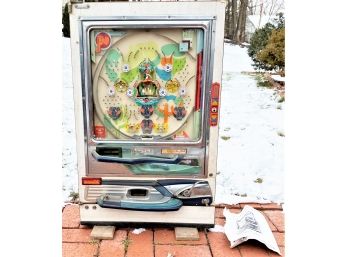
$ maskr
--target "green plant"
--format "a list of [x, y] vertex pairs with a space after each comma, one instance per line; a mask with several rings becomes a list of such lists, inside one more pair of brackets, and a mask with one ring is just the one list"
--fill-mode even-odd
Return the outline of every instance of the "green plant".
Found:
[[285, 18], [283, 13], [279, 13], [274, 21], [275, 25], [268, 23], [263, 27], [255, 31], [250, 40], [250, 45], [248, 49], [248, 54], [251, 58], [253, 62], [253, 67], [258, 70], [267, 70], [265, 71], [277, 70], [283, 74], [285, 65]]
[[91, 239], [89, 242], [89, 244], [99, 246], [100, 244], [100, 240], [98, 239]]
[[278, 103], [281, 103], [285, 101], [285, 97], [283, 96], [282, 95], [278, 101]]
[[261, 178], [257, 178], [257, 179], [253, 181], [256, 183], [262, 183], [263, 181], [263, 179]]
[[281, 12], [277, 14], [277, 18], [274, 20], [276, 24], [277, 29], [285, 28], [285, 18], [284, 13]]
[[256, 75], [257, 86], [259, 87], [263, 87], [270, 88], [272, 87], [271, 83], [266, 79], [265, 78], [262, 74], [258, 74], [260, 75]]
[[228, 136], [221, 136], [221, 140], [222, 139], [226, 141], [230, 139], [232, 137]]
[[253, 62], [252, 66], [258, 70], [270, 70], [270, 68], [262, 62], [261, 61], [257, 59], [257, 55], [267, 44], [269, 38], [272, 32], [275, 28], [275, 27], [272, 23], [268, 23], [263, 27], [261, 28], [256, 30], [253, 34], [250, 40], [250, 45], [248, 48], [248, 54], [251, 58]]
[[66, 37], [70, 38], [70, 25], [69, 16], [68, 7], [68, 3], [66, 3], [63, 9], [62, 16], [62, 21], [63, 29], [62, 27], [63, 36]]
[[285, 28], [279, 28], [281, 29], [276, 29], [272, 31], [267, 43], [265, 47], [259, 51], [256, 55], [256, 57], [259, 61], [263, 63], [267, 69], [279, 71], [283, 72], [285, 67]]
[[279, 131], [277, 134], [282, 137], [285, 137], [285, 134], [283, 132]]
[[71, 197], [71, 202], [75, 202], [74, 203], [78, 201], [79, 197], [79, 193], [72, 191], [71, 193], [70, 191], [69, 197]]
[[122, 240], [122, 243], [124, 247], [126, 253], [128, 249], [128, 248], [132, 241], [131, 239], [127, 237], [126, 239]]

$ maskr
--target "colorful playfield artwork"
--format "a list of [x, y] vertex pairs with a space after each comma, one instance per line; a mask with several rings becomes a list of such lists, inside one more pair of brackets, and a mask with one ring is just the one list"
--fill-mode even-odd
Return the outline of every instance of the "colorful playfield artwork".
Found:
[[197, 107], [200, 97], [200, 80], [197, 80], [197, 71], [201, 62], [197, 66], [197, 56], [201, 55], [202, 47], [201, 29], [191, 29], [192, 41], [186, 47], [185, 51], [182, 50], [183, 38], [183, 29], [173, 29], [131, 30], [118, 33], [112, 31], [96, 29], [91, 32], [95, 36], [95, 47], [91, 47], [91, 56], [93, 56], [93, 62], [91, 62], [93, 99], [94, 103], [94, 121], [95, 125], [106, 127], [105, 139], [170, 140], [197, 140], [200, 135], [200, 125], [197, 118], [201, 111]]

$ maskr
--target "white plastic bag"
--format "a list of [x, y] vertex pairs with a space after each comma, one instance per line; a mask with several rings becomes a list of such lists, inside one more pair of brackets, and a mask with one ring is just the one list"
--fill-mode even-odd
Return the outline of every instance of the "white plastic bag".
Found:
[[280, 254], [280, 251], [272, 232], [263, 214], [258, 211], [250, 206], [246, 205], [240, 213], [236, 214], [232, 213], [225, 208], [223, 213], [226, 218], [225, 229], [225, 233], [231, 244], [231, 248], [232, 248], [250, 239], [256, 240], [262, 243], [272, 250]]

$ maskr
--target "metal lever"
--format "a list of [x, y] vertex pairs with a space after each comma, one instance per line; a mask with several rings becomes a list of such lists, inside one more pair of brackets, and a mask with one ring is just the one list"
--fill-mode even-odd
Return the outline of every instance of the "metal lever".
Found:
[[148, 155], [140, 157], [134, 158], [126, 158], [114, 156], [104, 156], [99, 154], [95, 151], [92, 151], [92, 155], [97, 161], [104, 162], [109, 162], [120, 163], [129, 164], [150, 163], [162, 163], [175, 164], [180, 162], [181, 160], [182, 159], [177, 156], [175, 156], [171, 158], [160, 156], [154, 156]]
[[208, 182], [204, 181], [198, 181], [192, 185], [188, 192], [188, 196], [190, 197], [192, 193], [192, 190], [197, 186], [195, 185], [201, 184], [205, 184]]

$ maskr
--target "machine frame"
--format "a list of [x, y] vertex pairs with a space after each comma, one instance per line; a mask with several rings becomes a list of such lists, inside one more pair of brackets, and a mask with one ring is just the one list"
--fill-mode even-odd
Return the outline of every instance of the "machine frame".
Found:
[[[94, 201], [87, 199], [87, 188], [82, 182], [82, 178], [96, 174], [89, 171], [89, 164], [90, 152], [99, 144], [116, 144], [122, 147], [166, 147], [170, 148], [181, 147], [205, 147], [204, 175], [198, 178], [209, 183], [214, 198], [215, 192], [215, 186], [217, 155], [218, 127], [210, 124], [211, 112], [211, 84], [221, 84], [223, 47], [223, 35], [224, 13], [225, 3], [219, 1], [185, 2], [141, 2], [77, 3], [71, 5], [70, 21], [75, 110], [76, 122], [76, 140], [78, 161], [80, 208], [81, 224], [138, 223], [154, 223], [161, 224], [210, 227], [214, 226], [214, 206], [182, 206], [179, 210], [170, 212], [153, 212], [103, 208]], [[92, 88], [88, 33], [90, 29], [98, 27], [108, 27], [125, 29], [140, 28], [200, 28], [204, 30], [204, 39], [205, 47], [203, 57], [203, 70], [208, 71], [203, 74], [202, 82], [203, 88], [201, 124], [205, 129], [198, 141], [183, 142], [163, 141], [103, 140], [97, 140], [92, 137], [93, 131], [91, 120], [93, 116], [91, 105], [93, 105]], [[163, 179], [163, 176], [123, 177], [122, 180], [133, 181], [151, 181]], [[111, 182], [121, 178], [101, 173], [101, 179]], [[171, 180], [193, 179], [189, 177], [172, 176]], [[152, 15], [143, 15], [150, 12]], [[210, 46], [209, 50], [206, 46]]]

